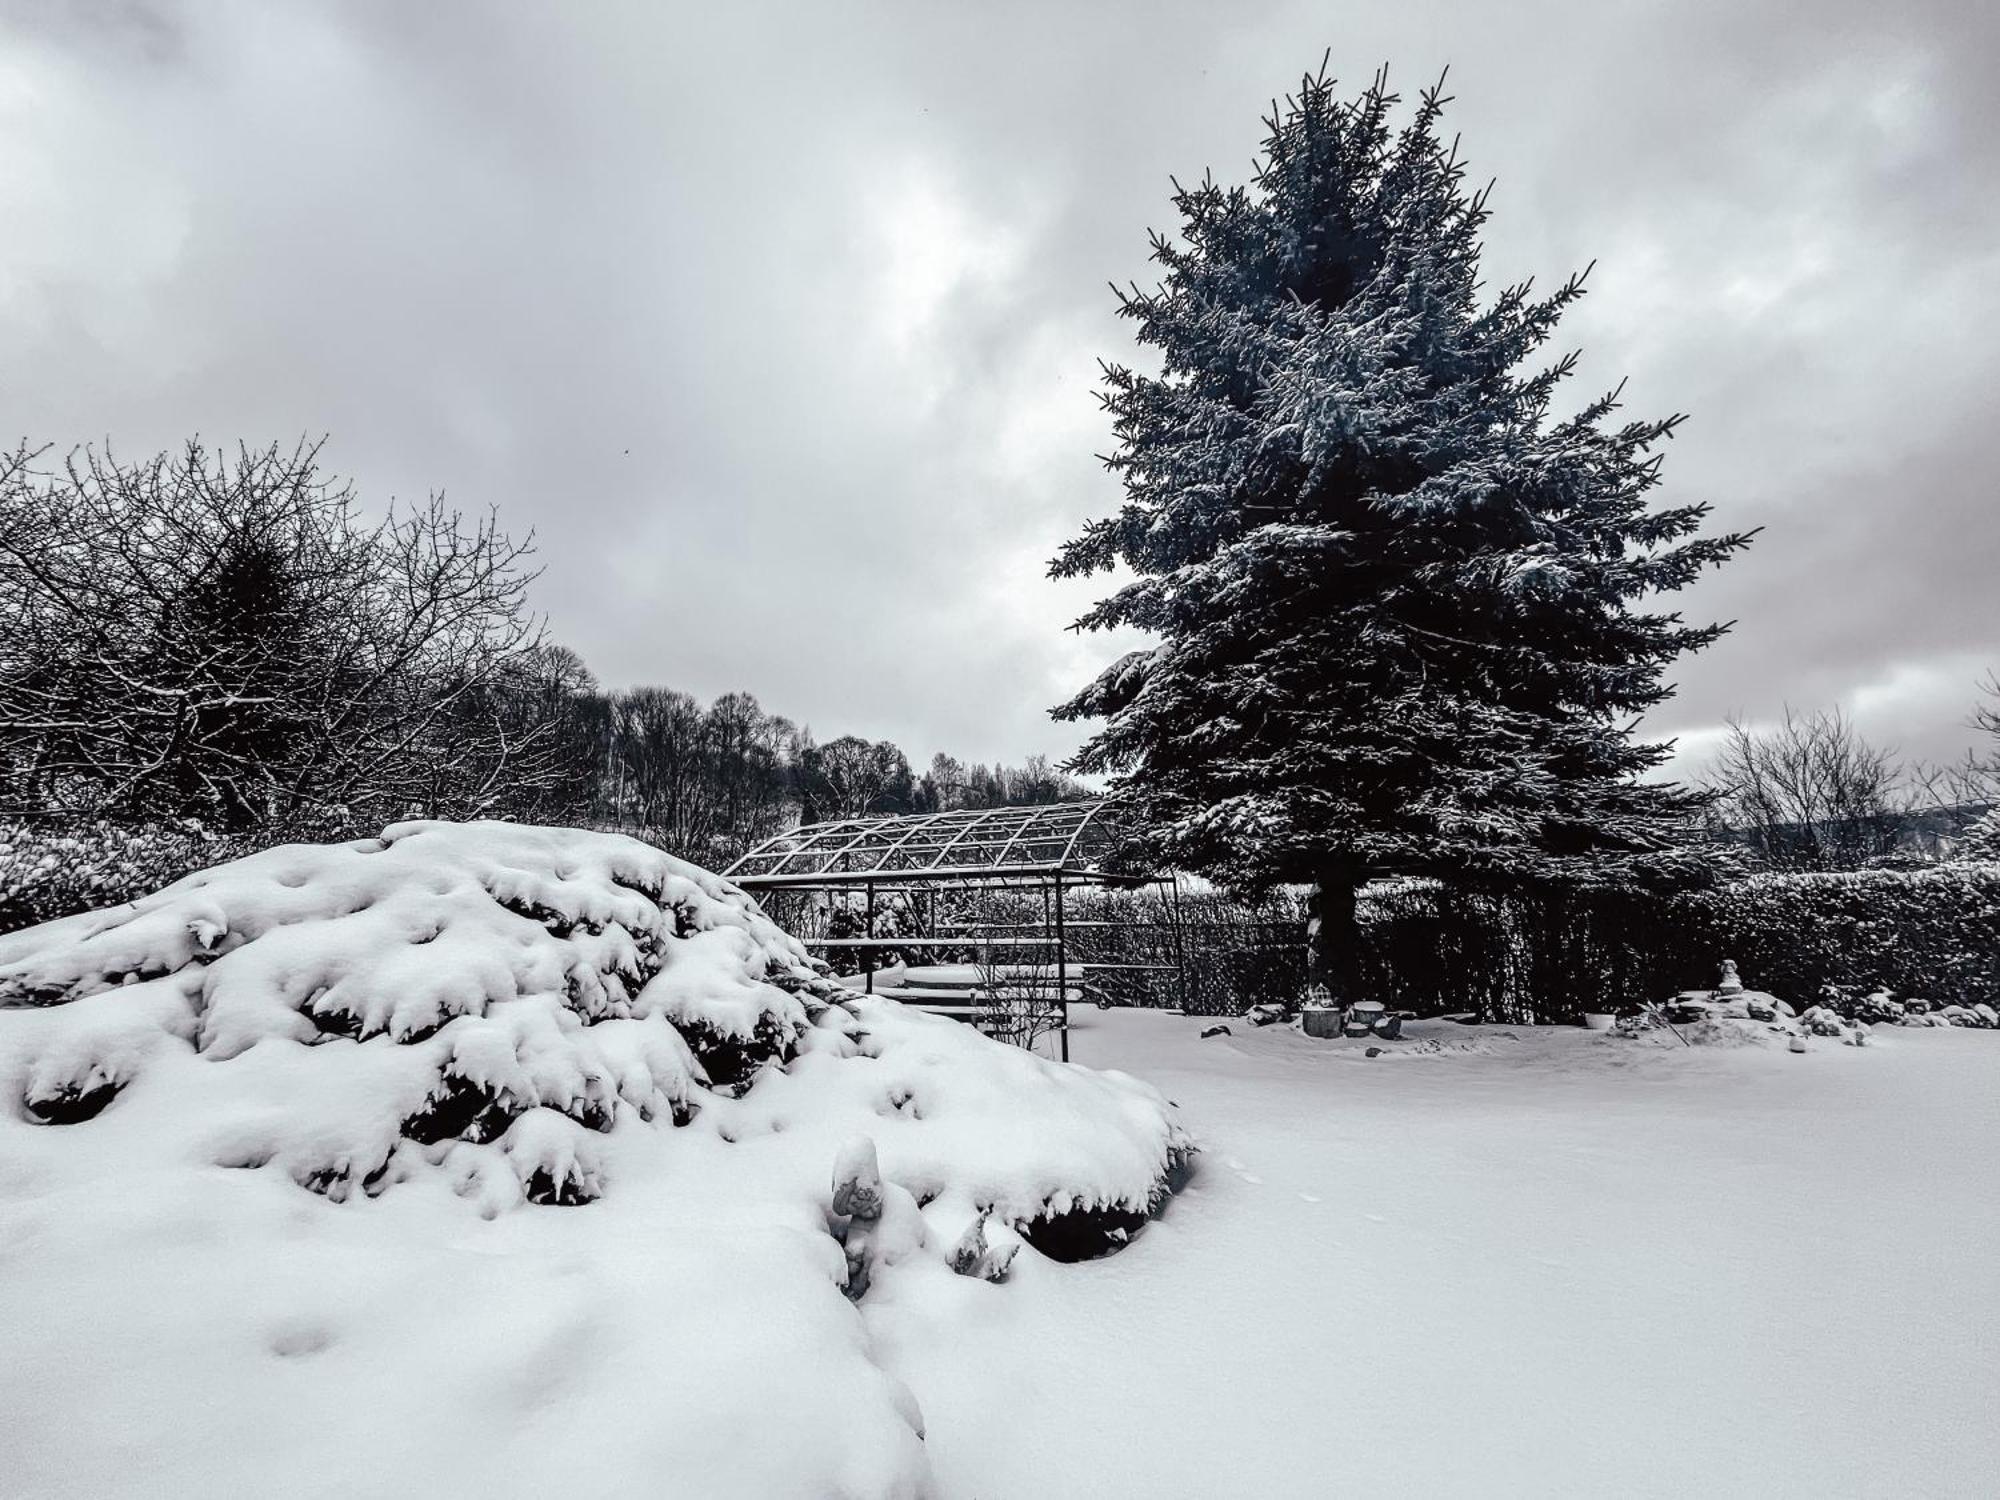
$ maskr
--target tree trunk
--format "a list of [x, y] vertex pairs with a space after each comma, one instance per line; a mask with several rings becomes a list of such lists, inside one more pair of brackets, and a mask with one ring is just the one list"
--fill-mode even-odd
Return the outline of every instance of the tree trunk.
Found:
[[1312, 980], [1325, 988], [1336, 1006], [1346, 1007], [1363, 998], [1360, 985], [1359, 932], [1356, 897], [1361, 881], [1348, 866], [1331, 866], [1322, 872], [1315, 883], [1311, 909], [1317, 924], [1311, 947], [1310, 973]]

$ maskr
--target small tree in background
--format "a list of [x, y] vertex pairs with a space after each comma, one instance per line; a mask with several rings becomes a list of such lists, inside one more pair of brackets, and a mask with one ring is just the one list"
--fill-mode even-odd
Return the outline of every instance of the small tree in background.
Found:
[[1463, 165], [1437, 132], [1446, 99], [1433, 88], [1399, 132], [1384, 79], [1344, 101], [1323, 69], [1273, 116], [1253, 186], [1176, 188], [1181, 237], [1153, 236], [1161, 285], [1118, 295], [1161, 373], [1105, 368], [1124, 506], [1068, 544], [1051, 568], [1061, 578], [1127, 566], [1138, 576], [1079, 620], [1078, 629], [1138, 626], [1160, 641], [1119, 661], [1054, 714], [1106, 720], [1070, 769], [1110, 775], [1174, 864], [1254, 887], [1308, 881], [1316, 887], [1318, 970], [1338, 995], [1354, 994], [1355, 890], [1373, 875], [1401, 871], [1494, 883], [1685, 879], [1700, 866], [1679, 844], [1704, 799], [1697, 792], [1638, 779], [1669, 752], [1632, 734], [1637, 717], [1670, 695], [1663, 668], [1723, 633], [1638, 607], [1746, 546], [1747, 536], [1696, 537], [1707, 507], [1649, 508], [1662, 443], [1681, 419], [1612, 423], [1616, 393], [1558, 420], [1550, 405], [1575, 356], [1529, 365], [1584, 288], [1579, 277], [1539, 300], [1520, 284], [1480, 306], [1478, 262], [1487, 195], [1465, 190]]
[[1705, 775], [1715, 799], [1712, 816], [1721, 831], [1745, 841], [1769, 867], [1802, 869], [1855, 869], [1896, 850], [1912, 801], [1906, 777], [1893, 752], [1870, 743], [1839, 710], [1798, 714], [1787, 707], [1779, 724], [1761, 732], [1730, 720], [1727, 739]]
[[908, 761], [901, 749], [889, 741], [871, 742], [849, 734], [806, 752], [804, 772], [811, 779], [815, 805], [821, 817], [846, 818], [908, 811], [915, 787]]
[[1952, 773], [1934, 778], [1949, 789], [1947, 794], [1957, 807], [1985, 805], [1985, 810], [1961, 833], [1953, 853], [1960, 859], [2000, 861], [2000, 673], [1989, 673], [1981, 684], [1983, 699], [1973, 714], [1970, 725], [1987, 736], [1984, 751], [1969, 751], [1963, 764]]

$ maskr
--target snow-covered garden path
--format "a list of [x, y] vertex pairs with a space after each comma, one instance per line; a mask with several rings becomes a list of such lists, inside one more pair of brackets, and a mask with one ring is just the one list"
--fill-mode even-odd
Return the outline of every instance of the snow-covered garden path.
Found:
[[1177, 1100], [1206, 1149], [1191, 1187], [1124, 1255], [1073, 1267], [1026, 1258], [1007, 1288], [951, 1279], [940, 1297], [886, 1286], [865, 1305], [878, 1353], [922, 1400], [933, 1466], [951, 1496], [1142, 1495], [1970, 1495], [2000, 1489], [2000, 1297], [1991, 1260], [2000, 1239], [2000, 1036], [1970, 1031], [1878, 1031], [1875, 1048], [1784, 1051], [1653, 1048], [1575, 1032], [1418, 1027], [1451, 1051], [1366, 1060], [1358, 1044], [1323, 1044], [1277, 1029], [1198, 1041], [1202, 1022], [1157, 1014], [1093, 1011], [1080, 1018], [1075, 1059], [1137, 1072]]

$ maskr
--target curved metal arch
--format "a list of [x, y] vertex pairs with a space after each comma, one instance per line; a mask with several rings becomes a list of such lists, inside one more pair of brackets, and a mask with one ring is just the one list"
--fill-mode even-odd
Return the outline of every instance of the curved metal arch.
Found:
[[[1035, 827], [1038, 821], [1037, 817], [1031, 815], [1022, 818], [1019, 825], [997, 858], [996, 863], [1005, 865], [1007, 857], [1029, 831]], [[1051, 807], [1061, 808], [1065, 804], [1050, 804]]]
[[[771, 836], [727, 867], [724, 877], [752, 881], [821, 874], [862, 879], [960, 869], [952, 860], [966, 843], [982, 832], [991, 832], [999, 842], [996, 850], [967, 850], [965, 863], [1003, 875], [1008, 871], [1069, 867], [1085, 847], [1085, 835], [1102, 820], [1107, 804], [1102, 798], [1076, 802], [977, 809], [874, 818], [826, 820]], [[841, 872], [831, 868], [838, 859], [851, 853], [870, 857], [870, 869]], [[913, 844], [927, 834], [941, 835], [935, 843]], [[894, 869], [886, 862], [897, 858], [908, 862]]]
[[858, 827], [854, 837], [836, 849], [825, 849], [826, 862], [817, 873], [824, 873], [831, 869], [834, 860], [842, 858], [854, 849], [866, 839], [871, 831], [870, 820], [866, 819], [847, 820]]
[[988, 808], [984, 809], [960, 809], [961, 815], [968, 813], [975, 814], [966, 819], [963, 827], [940, 851], [936, 867], [941, 867], [945, 856], [965, 840], [968, 836], [989, 822], [1000, 809]]
[[1088, 804], [1077, 804], [1088, 809], [1079, 820], [1068, 842], [1065, 846], [1060, 862], [1068, 865], [1084, 833], [1090, 826], [1105, 810], [1108, 804], [1105, 799], [1098, 799]]
[[951, 816], [946, 811], [924, 815], [916, 815], [908, 820], [911, 826], [902, 836], [882, 850], [881, 859], [885, 860], [893, 857], [900, 852], [909, 841], [923, 831], [934, 826], [941, 820]]

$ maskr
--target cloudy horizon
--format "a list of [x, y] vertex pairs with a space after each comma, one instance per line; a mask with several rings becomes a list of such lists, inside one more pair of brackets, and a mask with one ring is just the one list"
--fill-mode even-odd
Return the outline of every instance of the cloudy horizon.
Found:
[[1384, 60], [1407, 96], [1450, 64], [1453, 127], [1478, 177], [1496, 177], [1486, 280], [1554, 282], [1595, 259], [1590, 295], [1555, 340], [1583, 350], [1578, 397], [1626, 379], [1630, 411], [1691, 414], [1668, 452], [1663, 500], [1710, 500], [1713, 530], [1765, 529], [1750, 552], [1676, 601], [1691, 619], [1736, 619], [1736, 633], [1673, 672], [1682, 692], [1646, 726], [1696, 766], [1729, 717], [1842, 707], [1870, 737], [1931, 760], [1962, 754], [1980, 677], [2000, 664], [1999, 527], [1983, 478], [2000, 279], [2000, 111], [1980, 72], [2000, 50], [2000, 21], [1977, 5], [1743, 4], [1697, 18], [1669, 5], [1399, 7], [1393, 16], [1306, 5], [1009, 6], [1003, 15], [908, 5], [691, 10], [100, 3], [0, 3], [0, 441], [109, 442], [130, 458], [201, 435], [258, 445], [326, 432], [325, 461], [372, 505], [435, 491], [539, 539], [538, 610], [609, 686], [657, 682], [708, 698], [740, 688], [800, 723], [976, 761], [1067, 754], [1082, 733], [1045, 715], [1128, 642], [1064, 632], [1102, 588], [1043, 577], [1062, 539], [1116, 504], [1095, 362], [1133, 354], [1106, 282], [1148, 279], [1146, 229], [1170, 227], [1169, 175], [1247, 178], [1269, 101], [1332, 46], [1332, 70], [1358, 89]]

